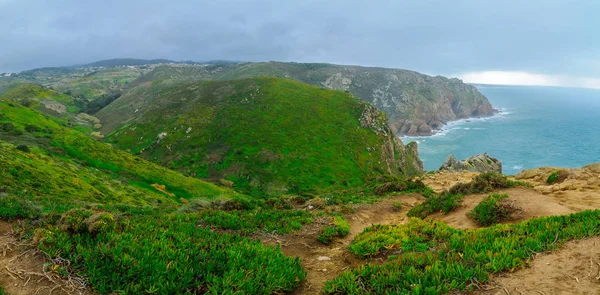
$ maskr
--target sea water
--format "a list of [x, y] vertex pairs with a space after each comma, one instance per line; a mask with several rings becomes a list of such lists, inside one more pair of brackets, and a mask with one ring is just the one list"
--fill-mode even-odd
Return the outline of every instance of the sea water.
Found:
[[449, 123], [438, 133], [429, 137], [401, 137], [405, 144], [411, 141], [417, 141], [420, 156], [426, 170], [437, 170], [449, 154], [453, 154], [460, 160], [476, 154], [485, 152], [501, 161], [503, 165], [503, 172], [508, 175], [515, 174], [524, 169], [546, 166], [567, 167], [580, 167], [589, 163], [600, 162], [600, 90], [575, 88], [508, 86], [477, 86], [480, 92], [486, 96], [494, 107], [501, 110], [499, 114], [487, 118], [462, 120]]

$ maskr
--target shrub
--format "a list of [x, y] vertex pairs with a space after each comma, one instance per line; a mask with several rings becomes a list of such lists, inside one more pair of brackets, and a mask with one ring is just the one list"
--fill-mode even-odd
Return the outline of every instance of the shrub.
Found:
[[0, 197], [0, 218], [8, 220], [21, 219], [19, 218], [31, 219], [38, 218], [41, 214], [41, 208], [35, 205], [31, 200], [20, 197], [10, 195], [8, 196]]
[[9, 295], [4, 289], [1, 285], [0, 288], [0, 295]]
[[104, 233], [113, 230], [115, 225], [115, 220], [113, 215], [109, 213], [104, 212], [100, 212], [94, 214], [87, 218], [84, 222], [87, 228], [90, 233], [95, 235], [100, 233]]
[[328, 225], [323, 228], [321, 235], [317, 238], [320, 242], [324, 244], [328, 244], [332, 242], [336, 237], [344, 237], [349, 234], [350, 230], [350, 226], [347, 220], [341, 215], [335, 215], [332, 225]]
[[565, 170], [558, 170], [560, 171], [556, 171], [550, 174], [546, 182], [549, 184], [561, 183], [568, 177], [569, 173]]
[[429, 197], [426, 201], [418, 205], [411, 208], [407, 214], [410, 217], [415, 217], [424, 218], [431, 214], [442, 212], [447, 214], [453, 210], [458, 207], [463, 198], [462, 194], [454, 194], [446, 192], [440, 195], [433, 195]]
[[465, 194], [463, 195], [489, 192], [493, 191], [497, 189], [508, 188], [515, 185], [507, 179], [504, 175], [492, 172], [480, 174], [473, 178], [472, 182], [466, 183], [459, 183], [450, 188], [449, 192], [452, 194]]
[[375, 187], [375, 193], [378, 195], [383, 195], [392, 192], [399, 192], [406, 191], [423, 189], [427, 186], [419, 179], [415, 180], [393, 179]]
[[469, 213], [469, 217], [473, 218], [475, 222], [482, 226], [489, 226], [497, 223], [509, 218], [511, 214], [515, 211], [515, 207], [511, 204], [505, 201], [510, 197], [506, 194], [492, 194], [487, 197], [482, 201]]
[[92, 210], [77, 208], [69, 211], [63, 214], [58, 222], [59, 230], [73, 234], [83, 233], [88, 231], [87, 225], [85, 221], [95, 213]]
[[30, 148], [26, 145], [20, 145], [16, 147], [17, 150], [28, 153], [30, 152]]

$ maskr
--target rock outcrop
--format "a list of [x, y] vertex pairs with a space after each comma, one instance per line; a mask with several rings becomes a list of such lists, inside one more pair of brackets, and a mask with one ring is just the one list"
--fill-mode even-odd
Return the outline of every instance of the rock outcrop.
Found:
[[473, 172], [491, 172], [502, 173], [502, 165], [500, 161], [484, 153], [485, 154], [479, 154], [460, 161], [457, 161], [456, 157], [452, 154], [449, 155], [439, 169], [439, 171], [458, 172], [468, 171]]

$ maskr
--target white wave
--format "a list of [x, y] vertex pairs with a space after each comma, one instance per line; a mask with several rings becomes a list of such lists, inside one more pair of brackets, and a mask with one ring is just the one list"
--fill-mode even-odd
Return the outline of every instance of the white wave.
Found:
[[523, 165], [516, 165], [511, 167], [513, 168], [511, 169], [516, 170], [521, 170], [523, 169]]

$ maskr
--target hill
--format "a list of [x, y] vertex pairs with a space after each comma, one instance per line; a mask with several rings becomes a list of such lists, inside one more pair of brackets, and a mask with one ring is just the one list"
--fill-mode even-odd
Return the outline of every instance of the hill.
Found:
[[[33, 294], [41, 288], [85, 291], [87, 285], [100, 294], [122, 293], [127, 294], [155, 293], [162, 294], [180, 294], [236, 292], [250, 294], [268, 294], [293, 290], [306, 276], [297, 259], [284, 256], [278, 248], [264, 246], [258, 241], [236, 233], [217, 232], [210, 227], [229, 222], [248, 232], [266, 227], [273, 232], [284, 232], [298, 228], [312, 220], [311, 213], [287, 210], [268, 211], [259, 207], [264, 201], [253, 199], [229, 189], [183, 175], [111, 147], [63, 125], [54, 119], [6, 98], [0, 98], [0, 220], [23, 219], [14, 228], [29, 243], [23, 244], [4, 230], [12, 226], [0, 221], [0, 248], [7, 250], [0, 260], [4, 266], [0, 273], [0, 292]], [[24, 276], [35, 276], [43, 272], [41, 280], [36, 279], [29, 283], [10, 281], [18, 276], [5, 276], [7, 271], [20, 272], [31, 270]], [[39, 285], [41, 281], [50, 280], [46, 285]], [[231, 211], [216, 211], [222, 207]], [[32, 265], [22, 262], [34, 260]], [[44, 255], [34, 254], [39, 249]]]
[[330, 89], [348, 91], [357, 97], [369, 102], [387, 114], [395, 132], [400, 135], [429, 135], [449, 121], [471, 117], [491, 116], [493, 112], [491, 104], [475, 87], [465, 84], [457, 78], [450, 79], [439, 76], [433, 77], [407, 70], [324, 64], [265, 62], [263, 63], [249, 63], [210, 65], [186, 65], [160, 66], [143, 76], [142, 81], [163, 80], [189, 80], [198, 79], [225, 80], [264, 76], [274, 76], [287, 78]]
[[224, 81], [162, 83], [158, 81], [147, 83], [129, 91], [122, 97], [96, 114], [105, 125], [102, 130], [107, 134], [106, 141], [118, 147], [189, 175], [209, 179], [225, 179], [233, 182], [235, 188], [251, 193], [266, 193], [273, 194], [308, 192], [326, 188], [331, 189], [355, 188], [364, 185], [370, 179], [383, 175], [410, 176], [422, 171], [422, 164], [418, 158], [415, 143], [405, 147], [389, 128], [385, 114], [370, 105], [342, 91], [332, 91], [290, 80], [271, 77]]

